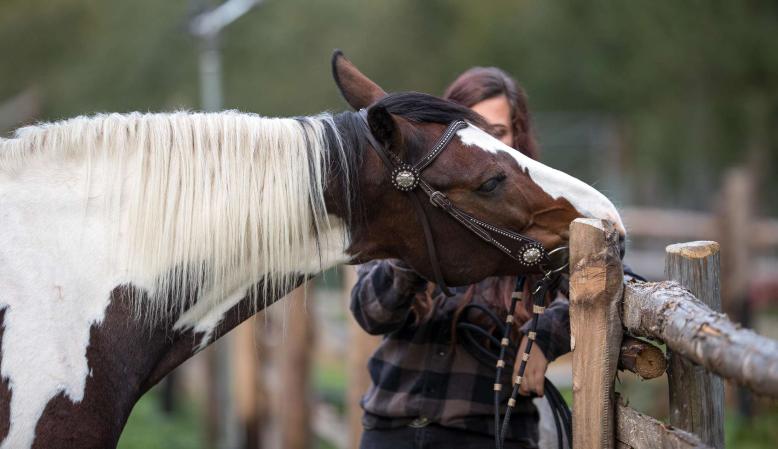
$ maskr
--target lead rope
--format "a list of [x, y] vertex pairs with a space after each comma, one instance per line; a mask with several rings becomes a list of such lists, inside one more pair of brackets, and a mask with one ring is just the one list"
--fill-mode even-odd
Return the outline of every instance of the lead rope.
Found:
[[505, 359], [507, 349], [510, 343], [509, 336], [514, 319], [515, 312], [517, 304], [522, 298], [525, 280], [524, 276], [518, 278], [515, 290], [512, 294], [511, 302], [505, 322], [502, 338], [500, 342], [500, 350], [499, 357], [496, 364], [496, 371], [494, 387], [494, 427], [495, 445], [496, 449], [501, 449], [502, 445], [500, 415], [500, 407], [502, 386], [502, 378], [503, 370], [506, 366]]
[[[532, 330], [528, 336], [529, 340], [526, 350], [522, 355], [519, 370], [503, 421], [500, 420], [500, 409], [503, 369], [510, 367], [505, 358], [514, 355], [519, 348], [510, 342], [510, 330], [514, 323], [515, 310], [519, 301], [523, 299], [523, 292], [526, 278], [519, 277], [513, 294], [504, 326], [495, 313], [482, 304], [467, 304], [459, 315], [460, 318], [466, 317], [468, 309], [475, 309], [482, 313], [503, 331], [502, 339], [498, 340], [493, 334], [482, 327], [468, 322], [457, 322], [455, 326], [458, 333], [461, 332], [463, 337], [462, 345], [479, 362], [489, 366], [496, 366], [496, 374], [494, 386], [494, 409], [495, 449], [503, 449], [512, 411], [516, 404], [517, 397], [531, 349], [536, 337], [538, 318], [545, 310], [544, 303], [546, 293], [556, 288], [562, 273], [568, 266], [566, 259], [557, 269], [545, 271], [543, 278], [536, 283], [533, 292], [533, 305]], [[564, 449], [564, 438], [568, 443], [568, 447], [572, 447], [572, 414], [559, 390], [546, 378], [544, 382], [545, 397], [549, 404], [553, 414], [558, 446], [560, 449]], [[489, 343], [500, 347], [498, 357], [478, 341], [471, 333], [477, 334]], [[645, 282], [645, 278], [637, 274], [625, 265], [623, 269], [625, 275], [637, 280]], [[548, 257], [562, 252], [566, 252], [568, 248], [560, 248], [549, 252]]]
[[[536, 282], [531, 293], [533, 302], [533, 315], [531, 321], [531, 330], [527, 335], [528, 340], [525, 350], [521, 355], [520, 364], [502, 423], [500, 423], [500, 403], [502, 387], [502, 373], [506, 365], [505, 356], [510, 343], [509, 335], [514, 323], [514, 315], [518, 302], [523, 299], [524, 278], [520, 277], [517, 283], [516, 290], [512, 293], [511, 302], [505, 321], [502, 339], [500, 341], [500, 354], [496, 364], [496, 373], [494, 387], [494, 403], [495, 445], [496, 449], [503, 449], [509, 425], [512, 412], [516, 405], [519, 391], [531, 350], [536, 338], [539, 316], [545, 312], [545, 298], [548, 291], [552, 289], [559, 281], [561, 273], [569, 266], [566, 261], [557, 268], [545, 271], [543, 278]], [[549, 402], [553, 411], [559, 447], [563, 449], [562, 432], [563, 424], [569, 443], [571, 432], [571, 419], [569, 409], [556, 388], [546, 378], [545, 386], [549, 391]], [[565, 252], [567, 248], [559, 248], [549, 253], [549, 257], [560, 252]]]

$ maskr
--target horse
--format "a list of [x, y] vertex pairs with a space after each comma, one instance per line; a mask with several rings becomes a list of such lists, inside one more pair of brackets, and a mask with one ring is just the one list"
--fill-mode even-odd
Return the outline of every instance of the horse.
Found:
[[489, 223], [521, 233], [552, 249], [566, 242], [570, 222], [579, 216], [612, 220], [623, 238], [625, 231], [617, 210], [605, 196], [581, 181], [523, 156], [480, 129], [481, 118], [467, 109], [430, 95], [411, 92], [387, 93], [339, 52], [334, 52], [332, 66], [336, 85], [354, 111], [293, 118], [269, 118], [236, 111], [109, 114], [81, 117], [19, 128], [12, 137], [0, 140], [0, 442], [0, 449], [67, 447], [92, 448], [115, 447], [134, 403], [166, 374], [249, 317], [316, 274], [338, 264], [355, 264], [378, 258], [401, 258], [428, 279], [434, 279], [435, 263], [448, 284], [463, 285], [491, 276], [527, 272], [529, 268], [484, 242], [429, 201], [420, 202], [438, 246], [438, 262], [431, 261], [424, 232], [410, 203], [413, 195], [391, 189], [390, 175], [371, 143], [376, 141], [404, 161], [419, 161], [452, 121], [465, 121], [424, 174], [425, 181], [467, 213]]

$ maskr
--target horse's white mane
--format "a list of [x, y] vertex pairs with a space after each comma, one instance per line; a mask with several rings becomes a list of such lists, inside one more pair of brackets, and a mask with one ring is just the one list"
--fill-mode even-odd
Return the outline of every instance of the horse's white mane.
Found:
[[[188, 288], [217, 299], [248, 281], [263, 281], [264, 293], [285, 289], [297, 279], [302, 261], [318, 256], [319, 236], [330, 235], [332, 230], [323, 199], [330, 153], [338, 150], [341, 162], [345, 161], [342, 144], [332, 117], [327, 114], [299, 119], [269, 118], [230, 111], [218, 113], [109, 114], [85, 117], [21, 128], [12, 139], [0, 139], [0, 174], [23, 168], [31, 159], [48, 158], [65, 161], [79, 160], [87, 162], [87, 192], [102, 192], [106, 212], [123, 214], [123, 229], [116, 230], [125, 249], [118, 254], [119, 262], [130, 280], [140, 274], [154, 274], [149, 284], [152, 307], [144, 308], [151, 318], [180, 313], [186, 306]], [[171, 304], [166, 299], [170, 293], [181, 300]]]

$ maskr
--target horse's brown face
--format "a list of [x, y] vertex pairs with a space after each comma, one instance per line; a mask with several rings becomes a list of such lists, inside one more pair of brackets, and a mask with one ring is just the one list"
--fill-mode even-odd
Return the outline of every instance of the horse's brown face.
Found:
[[[558, 247], [568, 241], [569, 225], [574, 219], [584, 216], [565, 198], [556, 199], [543, 190], [511, 154], [520, 152], [510, 150], [491, 153], [475, 145], [466, 145], [458, 137], [447, 147], [448, 157], [436, 161], [425, 174], [428, 182], [444, 191], [455, 204], [472, 215], [498, 227], [515, 231], [539, 241], [548, 250]], [[513, 259], [496, 257], [500, 252], [495, 250], [495, 254], [490, 254], [490, 259], [500, 259], [494, 271], [498, 274], [513, 274], [522, 268]], [[493, 138], [480, 130], [466, 130], [472, 133], [478, 132], [484, 140]], [[484, 245], [479, 243], [474, 251], [482, 254]], [[469, 240], [464, 235], [463, 240]]]
[[[518, 232], [539, 241], [549, 250], [567, 242], [570, 222], [579, 217], [607, 218], [614, 222], [623, 234], [623, 226], [616, 210], [606, 198], [584, 183], [532, 160], [472, 125], [461, 130], [440, 155], [423, 173], [422, 177], [434, 188], [446, 194], [457, 207], [493, 225]], [[401, 258], [429, 279], [433, 279], [424, 235], [407, 194], [395, 190], [390, 181], [388, 171], [374, 151], [365, 152], [360, 182], [360, 189], [366, 212], [365, 221], [356, 229], [352, 229], [352, 244], [349, 250], [357, 262], [378, 258]], [[368, 107], [368, 122], [374, 136], [387, 148], [412, 164], [425, 156], [446, 128], [444, 124], [409, 121], [385, 92], [359, 72], [348, 60], [336, 53], [333, 62], [335, 77], [344, 96], [355, 109]], [[432, 228], [443, 273], [447, 282], [452, 285], [473, 283], [489, 276], [521, 273], [526, 269], [502, 252], [482, 241], [444, 212], [432, 206], [424, 195], [414, 191], [422, 200]]]

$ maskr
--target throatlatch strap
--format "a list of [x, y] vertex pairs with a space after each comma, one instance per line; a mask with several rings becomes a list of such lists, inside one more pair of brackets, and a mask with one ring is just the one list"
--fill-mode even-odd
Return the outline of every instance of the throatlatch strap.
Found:
[[453, 294], [448, 288], [443, 276], [436, 250], [431, 228], [427, 216], [424, 212], [421, 202], [414, 192], [407, 192], [416, 212], [417, 219], [422, 226], [427, 244], [428, 256], [431, 262], [436, 282], [443, 293], [450, 298]]

